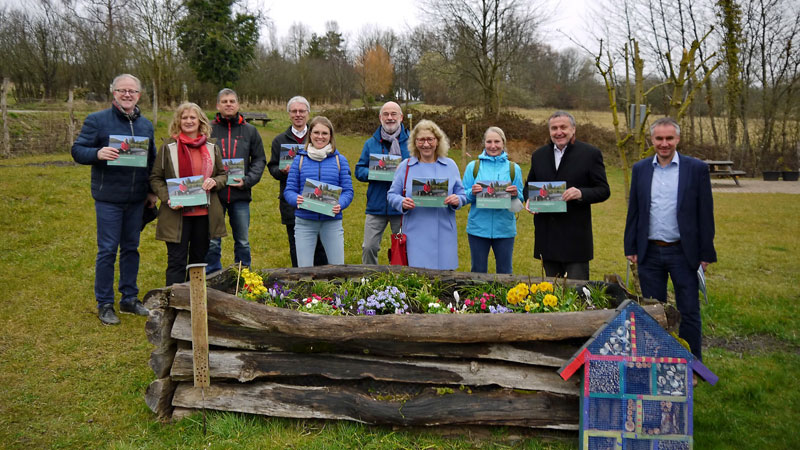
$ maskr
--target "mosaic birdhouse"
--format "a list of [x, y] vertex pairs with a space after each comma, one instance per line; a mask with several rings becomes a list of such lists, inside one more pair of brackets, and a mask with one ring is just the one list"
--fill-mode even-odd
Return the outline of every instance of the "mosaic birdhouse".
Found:
[[713, 385], [719, 379], [710, 371], [635, 302], [626, 301], [617, 308], [618, 314], [596, 332], [587, 342], [558, 372], [567, 381], [579, 368], [584, 367], [582, 382], [580, 409], [580, 444], [582, 449], [599, 450], [641, 450], [693, 449], [692, 405], [693, 391], [693, 377], [697, 376]]

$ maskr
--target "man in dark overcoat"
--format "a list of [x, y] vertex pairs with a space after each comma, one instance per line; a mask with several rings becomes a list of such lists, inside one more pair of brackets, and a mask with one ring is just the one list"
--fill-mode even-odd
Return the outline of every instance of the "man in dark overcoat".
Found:
[[[547, 276], [566, 276], [575, 279], [589, 280], [589, 262], [593, 257], [593, 243], [591, 213], [591, 204], [605, 201], [610, 195], [602, 154], [598, 148], [575, 139], [576, 123], [572, 115], [563, 111], [556, 111], [548, 120], [551, 143], [533, 151], [527, 182], [564, 181], [567, 188], [562, 196], [567, 204], [567, 211], [562, 213], [534, 213], [535, 235], [534, 258], [541, 259]], [[528, 206], [528, 189], [524, 193], [526, 209], [531, 212]]]

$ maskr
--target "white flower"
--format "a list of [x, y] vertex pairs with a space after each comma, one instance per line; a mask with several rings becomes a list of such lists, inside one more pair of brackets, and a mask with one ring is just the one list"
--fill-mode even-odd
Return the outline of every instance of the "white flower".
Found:
[[591, 298], [591, 294], [590, 290], [586, 287], [584, 286], [582, 289], [583, 294], [588, 298]]
[[312, 306], [312, 304], [311, 303], [307, 303], [306, 305], [307, 306], [305, 307], [310, 309]]
[[460, 299], [460, 297], [458, 291], [454, 291], [454, 298], [456, 302], [456, 304], [457, 306]]

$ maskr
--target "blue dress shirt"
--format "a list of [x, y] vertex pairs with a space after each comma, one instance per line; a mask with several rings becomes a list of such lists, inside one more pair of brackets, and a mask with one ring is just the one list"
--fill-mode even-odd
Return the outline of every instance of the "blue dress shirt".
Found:
[[664, 167], [659, 164], [657, 154], [653, 159], [652, 163], [654, 168], [651, 187], [649, 230], [648, 239], [653, 240], [659, 240], [669, 242], [674, 242], [680, 240], [680, 233], [677, 218], [677, 209], [679, 177], [679, 155], [675, 151], [672, 161]]

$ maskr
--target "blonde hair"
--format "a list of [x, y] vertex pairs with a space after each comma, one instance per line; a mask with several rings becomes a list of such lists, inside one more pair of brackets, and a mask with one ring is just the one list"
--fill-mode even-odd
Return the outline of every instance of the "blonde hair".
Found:
[[507, 143], [506, 137], [504, 132], [501, 128], [494, 126], [488, 127], [484, 134], [483, 139], [484, 147], [488, 133], [493, 132], [499, 135], [503, 144], [503, 149], [505, 150]]
[[168, 134], [174, 137], [178, 136], [181, 132], [180, 122], [182, 114], [187, 110], [190, 109], [194, 111], [198, 117], [199, 123], [198, 134], [201, 135], [210, 136], [210, 126], [208, 118], [202, 110], [197, 104], [191, 102], [187, 102], [178, 106], [175, 112], [173, 119], [168, 128]]
[[420, 158], [420, 153], [416, 145], [416, 137], [420, 131], [430, 131], [437, 139], [436, 157], [446, 157], [449, 150], [449, 140], [440, 127], [430, 120], [424, 119], [417, 123], [417, 124], [410, 133], [408, 145], [410, 153], [419, 160]]

